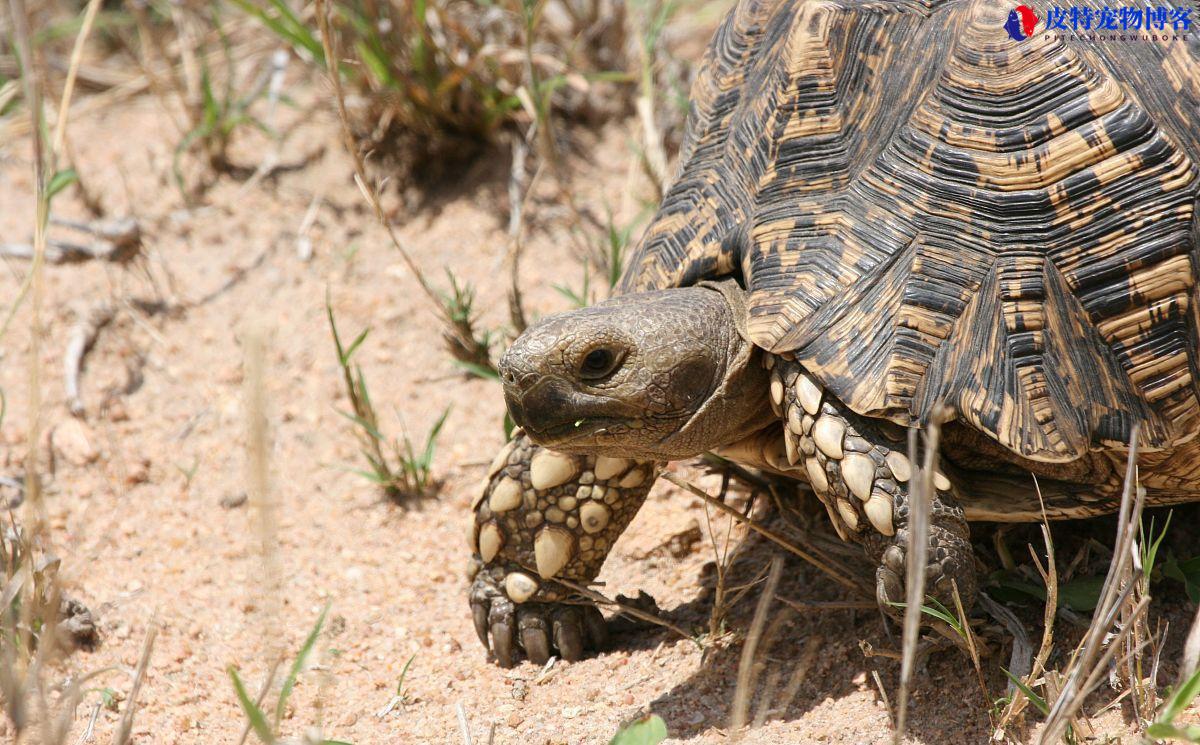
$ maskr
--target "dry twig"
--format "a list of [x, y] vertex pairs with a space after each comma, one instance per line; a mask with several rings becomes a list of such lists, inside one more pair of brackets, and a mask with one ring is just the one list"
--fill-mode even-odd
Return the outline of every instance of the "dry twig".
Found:
[[717, 499], [713, 498], [701, 489], [671, 473], [667, 472], [662, 475], [663, 478], [695, 495], [714, 507], [744, 523], [751, 529], [804, 560], [828, 575], [840, 584], [860, 594], [872, 597], [875, 592], [866, 583], [850, 574], [841, 571], [828, 562], [796, 546], [780, 535], [745, 516], [736, 510]]
[[561, 577], [554, 577], [553, 581], [579, 593], [593, 602], [612, 606], [621, 613], [670, 630], [682, 637], [690, 639], [695, 636], [676, 624], [634, 606], [611, 599], [596, 591], [583, 585]]
[[918, 637], [924, 596], [928, 538], [930, 526], [930, 502], [934, 487], [933, 482], [940, 428], [936, 423], [931, 423], [927, 431], [923, 461], [918, 458], [917, 444], [919, 432], [914, 429], [909, 430], [909, 459], [914, 464], [923, 463], [911, 479], [906, 576], [906, 604], [903, 624], [901, 669], [895, 730], [893, 736], [893, 744], [900, 745], [906, 729], [909, 689], [916, 658]]
[[781, 576], [783, 565], [782, 557], [775, 555], [772, 560], [765, 588], [759, 598], [747, 637], [740, 658], [730, 724], [730, 739], [735, 742], [739, 739], [746, 724], [750, 700], [754, 685], [755, 657], [763, 632], [771, 602], [775, 595]]
[[118, 730], [114, 738], [114, 745], [125, 745], [129, 740], [136, 711], [138, 698], [152, 652], [158, 629], [156, 619], [152, 619], [144, 641], [134, 679], [123, 716]]
[[85, 355], [92, 348], [101, 329], [113, 320], [114, 312], [112, 306], [104, 302], [94, 305], [80, 316], [69, 332], [63, 359], [64, 371], [64, 383], [68, 407], [72, 415], [80, 418], [86, 412], [81, 396], [79, 381]]

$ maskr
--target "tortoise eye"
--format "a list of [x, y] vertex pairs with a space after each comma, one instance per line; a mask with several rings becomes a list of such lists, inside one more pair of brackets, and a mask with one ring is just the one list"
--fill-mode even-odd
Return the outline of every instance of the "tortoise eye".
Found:
[[580, 373], [582, 379], [593, 381], [606, 377], [615, 371], [620, 361], [618, 354], [609, 349], [601, 347], [593, 349], [586, 354], [581, 364]]

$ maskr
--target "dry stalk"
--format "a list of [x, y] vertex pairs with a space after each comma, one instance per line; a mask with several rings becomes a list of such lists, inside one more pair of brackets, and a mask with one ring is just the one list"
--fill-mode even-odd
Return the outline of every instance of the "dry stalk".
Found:
[[[46, 170], [54, 164], [48, 163], [41, 123], [43, 115], [41, 83], [35, 70], [29, 38], [28, 17], [24, 0], [9, 0], [12, 34], [19, 61], [25, 98], [35, 125], [31, 129], [35, 192], [36, 200], [32, 265], [24, 287], [13, 305], [10, 320], [28, 288], [31, 299], [30, 336], [27, 373], [28, 418], [26, 427], [25, 492], [31, 545], [39, 541], [48, 544], [48, 531], [42, 493], [39, 454], [42, 397], [41, 386], [42, 314], [44, 291], [43, 269], [49, 206]], [[50, 625], [47, 643], [39, 646], [33, 664], [27, 668], [24, 660], [19, 659], [12, 689], [18, 698], [28, 693], [30, 680], [35, 681], [43, 713], [43, 726], [48, 727], [45, 698], [39, 682], [43, 661], [55, 640], [54, 627], [58, 615], [52, 611], [46, 619]], [[32, 601], [21, 603], [19, 640], [22, 650], [34, 649], [35, 613], [42, 610], [39, 597]], [[8, 703], [18, 735], [25, 724], [24, 700]], [[38, 591], [31, 562], [26, 561], [24, 581], [32, 597]], [[57, 609], [58, 591], [51, 587], [51, 608]]]
[[781, 678], [781, 671], [777, 668], [772, 668], [768, 673], [754, 718], [751, 724], [751, 729], [758, 729], [764, 725], [771, 711], [771, 703], [774, 697]]
[[[810, 636], [800, 657], [782, 693], [779, 701], [774, 710], [780, 714], [785, 714], [797, 695], [800, 687], [805, 680], [818, 651], [824, 645], [824, 638], [818, 635]], [[776, 595], [777, 599], [783, 600], [780, 596]]]
[[72, 51], [58, 113], [52, 144], [52, 152], [56, 154], [63, 152], [70, 104], [85, 43], [101, 4], [101, 0], [89, 0], [84, 16], [80, 31], [77, 36]]
[[262, 327], [256, 326], [249, 329], [244, 337], [245, 359], [245, 399], [247, 468], [246, 472], [248, 497], [254, 513], [262, 558], [262, 595], [264, 599], [263, 618], [263, 638], [268, 657], [273, 662], [282, 659], [284, 652], [279, 635], [272, 630], [281, 618], [282, 572], [279, 555], [279, 543], [276, 531], [277, 519], [274, 495], [270, 487], [269, 460], [270, 447], [265, 386], [267, 345], [266, 332]]
[[747, 637], [742, 650], [739, 666], [729, 729], [730, 740], [736, 743], [741, 737], [746, 724], [750, 700], [754, 686], [755, 658], [758, 647], [762, 639], [771, 601], [775, 597], [783, 567], [783, 558], [777, 555], [773, 557], [765, 588], [759, 598]]
[[874, 590], [848, 572], [844, 572], [826, 561], [807, 551], [796, 546], [780, 535], [745, 516], [723, 502], [709, 495], [701, 489], [670, 472], [662, 474], [663, 478], [705, 501], [706, 503], [744, 523], [751, 529], [814, 566], [845, 587], [867, 597], [873, 597]]
[[968, 652], [976, 674], [985, 709], [990, 709], [992, 701], [983, 673], [980, 659], [981, 657], [974, 630], [971, 625], [969, 617], [963, 605], [956, 581], [952, 581], [952, 590], [956, 616], [962, 629]]
[[[37, 567], [32, 551], [49, 552], [51, 541], [43, 500], [39, 457], [42, 423], [41, 356], [43, 345], [44, 271], [50, 203], [47, 175], [56, 173], [65, 144], [71, 100], [84, 46], [100, 4], [98, 0], [89, 1], [67, 72], [67, 82], [60, 98], [55, 133], [47, 148], [44, 108], [41, 83], [31, 49], [27, 8], [24, 0], [8, 0], [11, 34], [20, 64], [21, 81], [30, 114], [28, 120], [31, 137], [36, 204], [30, 269], [0, 331], [1, 336], [28, 293], [30, 300], [30, 340], [28, 366], [28, 417], [23, 490], [27, 503], [27, 531], [17, 535], [16, 542], [26, 546], [8, 555], [20, 562], [0, 593], [5, 626], [0, 632], [0, 650], [3, 654], [3, 672], [0, 676], [0, 688], [19, 740], [28, 720], [25, 697], [33, 690], [39, 703], [42, 741], [47, 744], [65, 742], [79, 700], [82, 683], [109, 670], [96, 671], [76, 678], [56, 704], [58, 716], [50, 709], [42, 674], [59, 651], [58, 621], [62, 597], [58, 567]], [[155, 631], [151, 625], [116, 742], [125, 745], [136, 709], [137, 697], [148, 661]], [[11, 627], [7, 610], [21, 592], [19, 633]], [[6, 640], [19, 640], [21, 650], [35, 650], [30, 662]], [[47, 579], [47, 587], [40, 586], [39, 573]], [[36, 620], [42, 622], [34, 645]], [[0, 535], [0, 549], [7, 549]]]
[[[927, 429], [923, 464], [911, 480], [906, 570], [906, 604], [903, 624], [901, 669], [895, 730], [893, 736], [893, 744], [900, 745], [906, 729], [909, 689], [915, 664], [926, 577], [928, 534], [930, 527], [930, 500], [933, 493], [933, 481], [940, 428], [934, 421]], [[910, 461], [915, 464], [923, 462], [917, 458], [918, 431], [912, 428], [909, 432], [908, 448]]]
[[533, 190], [543, 171], [540, 165], [530, 182], [525, 183], [525, 174], [529, 148], [524, 138], [515, 134], [512, 139], [512, 159], [508, 192], [510, 211], [508, 230], [509, 243], [506, 258], [509, 279], [508, 302], [510, 321], [515, 335], [523, 333], [527, 326], [527, 320], [524, 312], [519, 280], [519, 269], [520, 259], [524, 246], [524, 219]]
[[[1058, 603], [1058, 578], [1055, 549], [1044, 505], [1044, 500], [1035, 476], [1034, 485], [1041, 506], [1042, 516], [1041, 530], [1046, 551], [1045, 567], [1032, 546], [1028, 546], [1031, 557], [1046, 589], [1046, 599], [1043, 612], [1043, 633], [1039, 648], [1030, 665], [1028, 672], [1024, 674], [1024, 684], [1031, 689], [1044, 672], [1046, 662], [1053, 647], [1054, 627]], [[1027, 706], [1029, 701], [1022, 691], [1014, 685], [1010, 684], [1008, 690], [1010, 701], [996, 726], [997, 731], [1002, 730], [1014, 721]], [[1020, 676], [1022, 672], [1016, 670], [1014, 665], [1013, 674]], [[1017, 653], [1014, 647], [1014, 658]]]
[[[185, 99], [184, 85], [177, 69], [158, 35], [153, 32], [151, 21], [147, 13], [147, 0], [131, 0], [129, 4], [138, 29], [138, 36], [142, 46], [142, 68], [150, 89], [154, 92], [156, 98], [181, 135], [187, 128], [166, 103], [169, 98], [166, 89], [168, 84], [181, 102]], [[146, 61], [150, 55], [150, 49], [158, 59], [158, 71], [152, 63]], [[169, 80], [166, 85], [159, 78], [159, 71]]]
[[[1132, 431], [1118, 522], [1117, 538], [1112, 558], [1091, 623], [1084, 638], [1071, 657], [1061, 688], [1061, 694], [1054, 699], [1039, 740], [1042, 745], [1058, 742], [1077, 715], [1086, 697], [1099, 681], [1105, 668], [1149, 604], [1149, 597], [1143, 597], [1130, 610], [1125, 606], [1142, 574], [1136, 543], [1146, 491], [1137, 484], [1138, 428], [1135, 424]], [[1115, 623], [1118, 627], [1117, 633], [1109, 635]], [[1117, 624], [1119, 615], [1126, 623]]]
[[[726, 580], [728, 570], [743, 544], [739, 543], [734, 551], [730, 551], [734, 520], [728, 517], [724, 539], [723, 550], [718, 547], [718, 539], [713, 529], [711, 512], [707, 501], [705, 507], [706, 527], [713, 552], [717, 575], [715, 584], [713, 605], [709, 620], [709, 635], [715, 637], [719, 634], [724, 622], [729, 605], [726, 600], [727, 593]], [[729, 474], [723, 473], [719, 500], [724, 503], [729, 483]], [[752, 512], [757, 491], [748, 502], [745, 512], [746, 517]]]
[[138, 697], [152, 652], [158, 629], [157, 620], [152, 619], [143, 644], [127, 704], [118, 729], [114, 737], [114, 745], [126, 745], [129, 741], [132, 731], [132, 727], [137, 708]]
[[461, 701], [457, 701], [455, 705], [456, 716], [459, 727], [463, 745], [473, 745], [470, 727], [465, 711]]

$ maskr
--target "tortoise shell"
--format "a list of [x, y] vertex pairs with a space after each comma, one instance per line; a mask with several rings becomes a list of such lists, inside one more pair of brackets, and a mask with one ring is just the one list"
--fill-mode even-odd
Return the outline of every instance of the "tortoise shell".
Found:
[[1141, 448], [1166, 450], [1200, 430], [1197, 364], [1198, 309], [1194, 305], [1200, 231], [1195, 215], [1200, 184], [1200, 32], [1152, 31], [1161, 40], [1095, 40], [1037, 32], [1017, 42], [1004, 30], [1010, 9], [991, 2], [802, 2], [798, 0], [742, 0], [718, 30], [696, 80], [678, 177], [625, 271], [622, 293], [680, 286], [723, 275], [738, 275], [749, 294], [748, 334], [763, 350], [794, 356], [855, 412], [908, 424], [924, 420], [938, 403], [950, 406], [958, 418], [1024, 458], [1045, 462], [1073, 461], [1091, 450], [1122, 447], [1139, 422]]

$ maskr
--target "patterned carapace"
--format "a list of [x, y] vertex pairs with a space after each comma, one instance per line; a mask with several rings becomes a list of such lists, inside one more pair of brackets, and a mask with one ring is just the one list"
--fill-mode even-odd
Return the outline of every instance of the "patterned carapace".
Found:
[[1090, 450], [1127, 443], [1132, 423], [1140, 422], [1143, 448], [1161, 450], [1193, 437], [1199, 427], [1195, 291], [1200, 232], [1195, 215], [1200, 184], [1200, 34], [1165, 42], [1109, 42], [1036, 35], [1017, 43], [1003, 30], [1010, 8], [989, 2], [800, 2], [745, 0], [719, 30], [693, 90], [692, 113], [677, 180], [624, 275], [623, 292], [685, 285], [722, 275], [739, 275], [750, 294], [750, 334], [764, 350], [791, 354], [854, 412], [907, 424], [924, 419], [937, 401], [1017, 455], [1043, 462], [1071, 462]]

